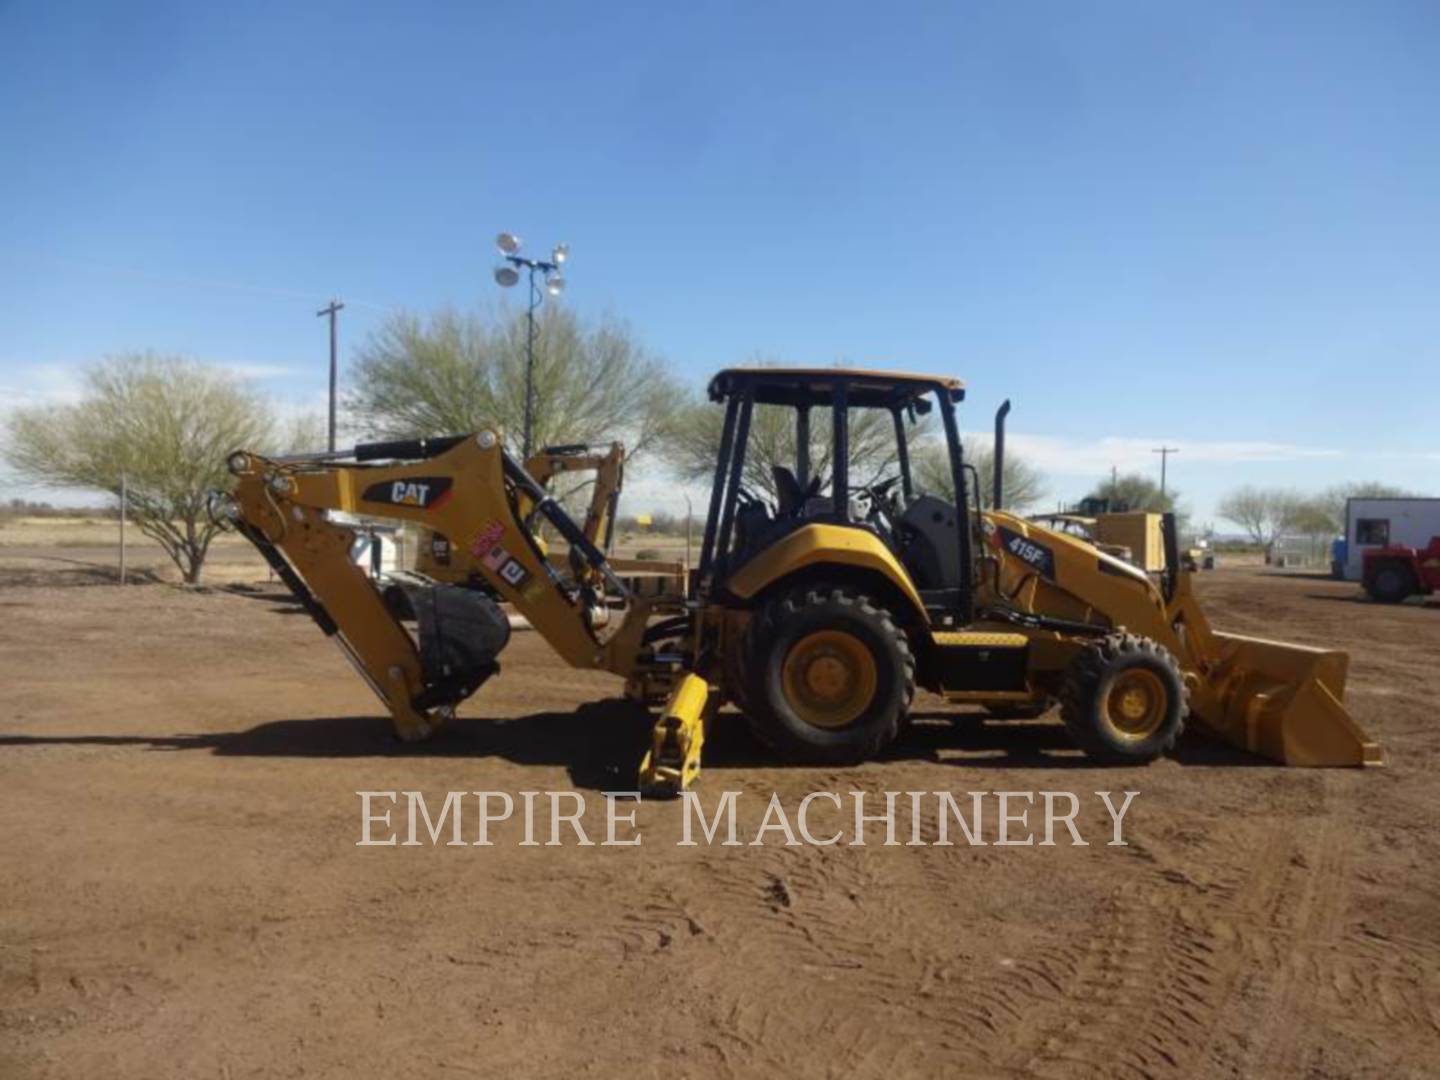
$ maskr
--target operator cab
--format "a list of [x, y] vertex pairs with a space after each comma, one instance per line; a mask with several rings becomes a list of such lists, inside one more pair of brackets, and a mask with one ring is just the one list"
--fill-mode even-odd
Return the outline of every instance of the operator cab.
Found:
[[711, 400], [727, 406], [696, 587], [714, 592], [754, 559], [793, 532], [817, 523], [867, 530], [880, 538], [905, 568], [931, 613], [967, 621], [972, 595], [970, 512], [954, 493], [967, 491], [955, 407], [965, 394], [959, 379], [839, 368], [732, 368], [719, 372], [708, 386]]

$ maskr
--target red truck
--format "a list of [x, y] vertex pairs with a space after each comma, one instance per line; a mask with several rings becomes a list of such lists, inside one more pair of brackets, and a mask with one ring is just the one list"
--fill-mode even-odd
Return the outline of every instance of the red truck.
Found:
[[1386, 603], [1398, 603], [1412, 595], [1430, 595], [1440, 588], [1440, 536], [1433, 536], [1425, 548], [1419, 549], [1405, 545], [1394, 545], [1364, 550], [1362, 584], [1366, 592], [1375, 600]]

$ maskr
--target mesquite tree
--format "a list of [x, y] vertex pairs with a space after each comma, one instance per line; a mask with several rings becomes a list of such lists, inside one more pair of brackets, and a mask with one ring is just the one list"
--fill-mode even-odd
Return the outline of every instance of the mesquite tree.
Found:
[[[519, 452], [525, 406], [527, 335], [524, 313], [488, 320], [446, 309], [424, 318], [406, 312], [394, 315], [358, 350], [347, 401], [354, 420], [364, 432], [385, 438], [423, 437], [498, 429], [513, 452]], [[557, 444], [625, 442], [628, 458], [642, 457], [672, 422], [679, 389], [661, 361], [646, 350], [626, 324], [611, 320], [588, 324], [564, 307], [548, 306], [539, 313], [534, 348], [534, 449]]]
[[49, 485], [101, 490], [118, 497], [124, 482], [128, 512], [144, 534], [154, 540], [173, 560], [187, 583], [198, 583], [211, 543], [221, 528], [209, 520], [205, 505], [208, 492], [229, 485], [226, 456], [240, 447], [265, 449], [273, 444], [277, 426], [270, 405], [251, 388], [223, 370], [180, 358], [150, 354], [129, 354], [103, 363], [86, 372], [84, 393], [77, 403], [18, 409], [10, 415], [6, 456], [22, 474]]

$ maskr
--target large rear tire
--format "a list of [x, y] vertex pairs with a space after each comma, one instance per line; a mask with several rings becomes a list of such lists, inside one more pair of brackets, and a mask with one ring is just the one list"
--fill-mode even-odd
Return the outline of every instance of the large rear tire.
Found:
[[848, 764], [873, 757], [895, 738], [914, 697], [914, 662], [906, 637], [884, 609], [867, 597], [839, 587], [821, 586], [788, 594], [768, 603], [751, 623], [746, 647], [747, 671], [741, 674], [747, 685], [740, 695], [748, 706], [746, 714], [755, 736], [786, 760]]
[[1171, 750], [1182, 731], [1187, 708], [1187, 694], [1178, 664], [1168, 650], [1148, 638], [1127, 634], [1115, 634], [1087, 647], [1071, 664], [1060, 693], [1062, 721], [1073, 739], [1091, 758], [1108, 763], [1145, 763]]

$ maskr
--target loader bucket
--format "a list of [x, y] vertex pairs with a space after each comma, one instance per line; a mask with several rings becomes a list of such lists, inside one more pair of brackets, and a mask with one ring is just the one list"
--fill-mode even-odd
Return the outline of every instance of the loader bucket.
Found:
[[1349, 714], [1342, 703], [1348, 663], [1347, 653], [1216, 632], [1211, 635], [1218, 656], [1203, 669], [1192, 687], [1192, 714], [1205, 728], [1234, 745], [1290, 766], [1353, 766], [1382, 764], [1381, 749]]

